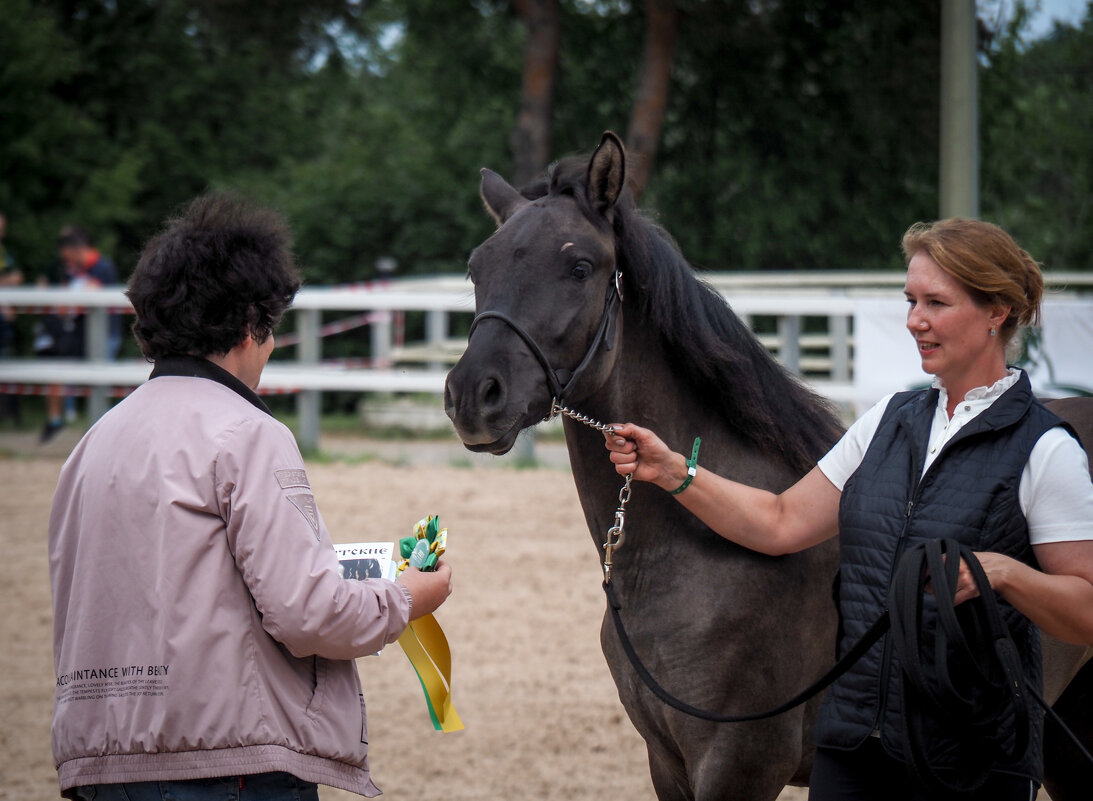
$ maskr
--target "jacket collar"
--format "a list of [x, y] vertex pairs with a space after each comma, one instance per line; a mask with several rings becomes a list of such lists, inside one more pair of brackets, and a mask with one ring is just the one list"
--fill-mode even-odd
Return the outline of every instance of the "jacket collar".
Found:
[[206, 359], [185, 355], [173, 355], [156, 360], [150, 379], [166, 376], [194, 377], [212, 380], [229, 388], [258, 409], [272, 416], [271, 411], [257, 394], [231, 373]]

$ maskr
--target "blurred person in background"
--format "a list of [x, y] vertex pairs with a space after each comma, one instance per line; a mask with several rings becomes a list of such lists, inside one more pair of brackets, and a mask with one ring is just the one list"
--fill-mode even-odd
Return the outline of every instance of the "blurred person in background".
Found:
[[[60, 285], [70, 289], [94, 290], [119, 283], [117, 270], [113, 261], [98, 250], [85, 230], [78, 225], [67, 225], [62, 230], [58, 240], [58, 255], [63, 274], [59, 278]], [[74, 359], [83, 359], [86, 354], [86, 315], [81, 312], [60, 310], [56, 313], [43, 317], [35, 341], [35, 353], [40, 356]], [[64, 394], [61, 386], [51, 386], [46, 398], [47, 418], [40, 437], [42, 443], [49, 442], [63, 427], [67, 418], [75, 417], [75, 399]], [[110, 315], [106, 358], [114, 359], [120, 347], [122, 331], [120, 315]]]

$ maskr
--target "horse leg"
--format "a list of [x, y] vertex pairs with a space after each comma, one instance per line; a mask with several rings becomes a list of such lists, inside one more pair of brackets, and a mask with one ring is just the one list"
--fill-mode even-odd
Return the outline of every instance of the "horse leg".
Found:
[[[774, 719], [744, 724], [710, 723], [676, 712], [648, 692], [637, 676], [632, 674], [612, 628], [608, 637], [606, 628], [601, 631], [604, 651], [618, 688], [620, 700], [631, 721], [646, 743], [652, 783], [659, 801], [774, 801], [789, 781], [800, 778], [807, 729], [803, 710], [793, 710]], [[752, 698], [758, 695], [744, 691], [743, 697]], [[763, 699], [773, 705], [775, 700]]]
[[740, 727], [739, 736], [732, 738], [726, 747], [714, 748], [705, 753], [689, 771], [691, 784], [696, 801], [774, 801], [793, 777], [802, 761], [801, 734], [801, 714], [795, 711], [776, 719], [744, 724], [717, 724]]
[[808, 787], [815, 753], [815, 747], [812, 734], [813, 726], [823, 700], [823, 692], [807, 702], [804, 706], [805, 713], [803, 722], [800, 728], [801, 744], [800, 758], [793, 773], [787, 784], [802, 787]]
[[1042, 635], [1043, 695], [1048, 703], [1054, 705], [1072, 680], [1083, 666], [1093, 658], [1093, 648], [1065, 643], [1050, 636]]
[[653, 747], [652, 743], [647, 743], [647, 749], [651, 780], [659, 801], [696, 801], [689, 788], [685, 771], [682, 763], [678, 758], [668, 754], [662, 750]]
[[[1045, 724], [1044, 743], [1045, 767], [1045, 786], [1053, 801], [1074, 801], [1088, 799], [1093, 782], [1093, 768], [1053, 720], [1049, 717]], [[1052, 707], [1088, 750], [1093, 751], [1093, 661], [1085, 665]]]
[[[712, 748], [686, 764], [676, 755], [648, 744], [648, 753], [651, 779], [659, 801], [774, 801], [785, 786], [794, 762], [801, 755], [785, 754], [785, 759], [762, 762], [750, 749], [730, 748]], [[768, 753], [786, 752], [776, 748]]]

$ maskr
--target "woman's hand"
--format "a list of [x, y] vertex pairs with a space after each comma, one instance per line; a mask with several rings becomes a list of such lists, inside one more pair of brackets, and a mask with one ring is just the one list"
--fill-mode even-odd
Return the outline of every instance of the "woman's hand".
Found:
[[399, 577], [399, 581], [409, 590], [413, 599], [410, 620], [415, 620], [433, 612], [448, 598], [452, 591], [451, 567], [443, 561], [437, 563], [435, 571], [424, 572], [409, 566]]
[[655, 434], [649, 430], [629, 423], [612, 425], [613, 432], [605, 432], [606, 447], [619, 475], [632, 475], [634, 480], [649, 482], [669, 491], [681, 485], [687, 476], [686, 457], [673, 451]]
[[[1033, 550], [1042, 569], [1038, 570], [1008, 556], [991, 552], [980, 552], [976, 554], [993, 590], [1048, 634], [1062, 641], [1084, 645], [1093, 645], [1093, 541], [1076, 541], [1033, 545]], [[957, 604], [978, 596], [968, 565], [962, 560], [953, 602]]]
[[[991, 552], [977, 552], [975, 554], [985, 574], [992, 589], [999, 590], [1009, 582], [1015, 570], [1029, 569], [1023, 564], [1012, 558], [999, 553]], [[956, 588], [954, 594], [954, 606], [981, 595], [966, 560], [962, 559], [959, 569]]]

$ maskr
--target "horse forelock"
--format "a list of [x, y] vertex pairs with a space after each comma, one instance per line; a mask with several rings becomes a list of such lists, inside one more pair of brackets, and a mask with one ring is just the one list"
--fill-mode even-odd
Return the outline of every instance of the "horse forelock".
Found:
[[[587, 157], [571, 156], [552, 163], [542, 175], [521, 189], [521, 195], [530, 200], [538, 200], [544, 198], [570, 198], [577, 206], [581, 213], [593, 226], [602, 231], [610, 230], [611, 221], [593, 209], [587, 194]], [[632, 204], [632, 195], [626, 189], [617, 205]]]

